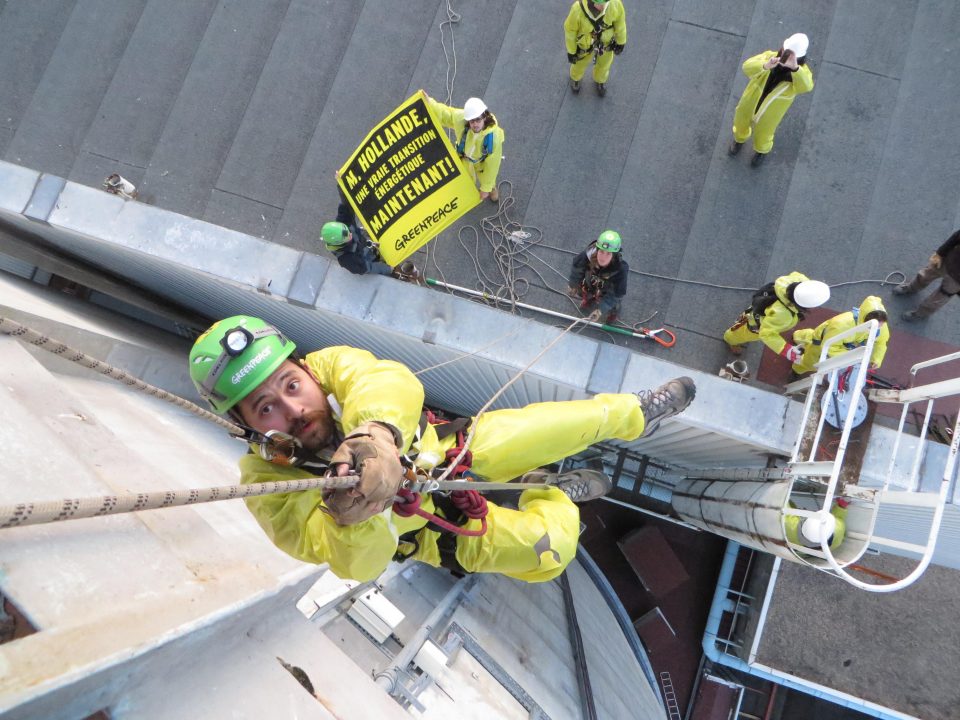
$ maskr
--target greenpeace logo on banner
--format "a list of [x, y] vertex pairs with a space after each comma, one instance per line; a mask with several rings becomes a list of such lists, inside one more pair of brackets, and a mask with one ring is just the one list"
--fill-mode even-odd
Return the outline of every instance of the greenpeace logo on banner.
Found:
[[417, 92], [374, 128], [339, 171], [338, 185], [373, 241], [377, 242], [384, 262], [395, 266], [480, 202], [473, 177], [464, 167], [423, 94]]
[[450, 213], [456, 211], [458, 207], [458, 198], [455, 198], [430, 215], [424, 218], [408, 232], [396, 241], [395, 246], [396, 250], [403, 250], [408, 243], [423, 232], [428, 231], [431, 226], [435, 225], [446, 217]]
[[251, 372], [268, 357], [272, 354], [272, 347], [267, 346], [235, 373], [231, 377], [231, 383], [235, 385], [239, 384], [245, 376]]

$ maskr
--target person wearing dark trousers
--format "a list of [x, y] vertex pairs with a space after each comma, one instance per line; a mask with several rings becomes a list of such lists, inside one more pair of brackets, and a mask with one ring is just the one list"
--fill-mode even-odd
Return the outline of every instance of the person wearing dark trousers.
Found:
[[588, 316], [590, 320], [596, 321], [603, 317], [606, 324], [612, 324], [618, 317], [622, 299], [627, 292], [628, 263], [621, 258], [622, 243], [620, 235], [616, 231], [606, 230], [582, 252], [574, 259], [569, 280], [568, 294], [573, 298], [581, 301], [580, 308], [584, 310], [598, 303], [598, 307]]
[[913, 294], [926, 287], [934, 281], [940, 278], [940, 284], [936, 290], [925, 298], [915, 310], [908, 311], [900, 315], [902, 319], [909, 322], [925, 319], [945, 305], [952, 297], [960, 293], [960, 230], [957, 230], [943, 243], [929, 259], [927, 265], [919, 271], [911, 281], [902, 283], [893, 289], [894, 295], [908, 295]]

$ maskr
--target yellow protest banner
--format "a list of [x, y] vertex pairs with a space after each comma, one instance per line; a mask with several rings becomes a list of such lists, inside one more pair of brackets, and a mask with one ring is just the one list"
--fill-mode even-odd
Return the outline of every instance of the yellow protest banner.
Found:
[[452, 145], [428, 106], [421, 91], [408, 99], [372, 130], [339, 171], [338, 184], [371, 238], [380, 244], [380, 254], [388, 264], [394, 267], [481, 201], [473, 179], [464, 169]]

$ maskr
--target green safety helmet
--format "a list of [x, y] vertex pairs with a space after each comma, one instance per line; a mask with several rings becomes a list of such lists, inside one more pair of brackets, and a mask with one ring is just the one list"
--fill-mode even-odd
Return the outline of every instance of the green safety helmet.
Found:
[[323, 225], [320, 236], [328, 251], [334, 252], [338, 250], [348, 242], [350, 235], [350, 230], [346, 224], [339, 222], [328, 222]]
[[622, 245], [622, 241], [620, 235], [616, 231], [610, 230], [606, 230], [600, 234], [596, 243], [597, 249], [612, 253], [616, 253], [620, 252]]
[[219, 321], [198, 337], [189, 353], [189, 368], [190, 376], [201, 396], [220, 414], [226, 413], [268, 378], [295, 350], [297, 346], [276, 328], [259, 318], [243, 315], [237, 315]]

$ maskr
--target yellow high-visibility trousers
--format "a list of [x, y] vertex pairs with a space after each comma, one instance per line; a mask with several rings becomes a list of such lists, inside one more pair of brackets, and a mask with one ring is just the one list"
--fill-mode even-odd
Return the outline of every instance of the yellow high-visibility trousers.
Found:
[[[592, 75], [594, 82], [599, 83], [606, 83], [609, 77], [610, 71], [615, 55], [612, 51], [608, 50], [599, 56], [596, 63], [593, 68]], [[588, 66], [592, 61], [593, 53], [589, 51], [586, 56], [582, 58], [577, 62], [570, 65], [570, 78], [576, 81], [582, 80]]]

